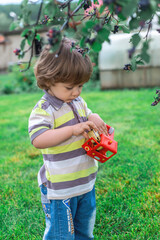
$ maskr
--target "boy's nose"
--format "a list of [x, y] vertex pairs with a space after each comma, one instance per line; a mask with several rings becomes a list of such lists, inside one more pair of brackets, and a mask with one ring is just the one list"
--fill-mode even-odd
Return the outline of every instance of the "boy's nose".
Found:
[[80, 90], [81, 89], [78, 88], [74, 89], [72, 96], [73, 95], [74, 96], [78, 96], [80, 94]]

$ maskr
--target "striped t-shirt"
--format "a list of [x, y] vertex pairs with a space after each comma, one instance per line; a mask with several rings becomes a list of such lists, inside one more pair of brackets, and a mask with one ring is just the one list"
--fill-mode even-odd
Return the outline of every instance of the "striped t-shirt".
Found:
[[[81, 135], [77, 136], [74, 136], [58, 145], [49, 148], [41, 149], [42, 154], [44, 163], [40, 170], [38, 174], [38, 181], [39, 185], [45, 183], [47, 186], [47, 195], [48, 199], [64, 199], [80, 195], [91, 191], [95, 183], [98, 167], [98, 163], [92, 158], [90, 158], [82, 147], [82, 145], [85, 141], [85, 138]], [[80, 97], [77, 98], [70, 103], [66, 103], [59, 99], [45, 92], [45, 94], [36, 105], [32, 111], [29, 120], [29, 133], [31, 142], [38, 136], [49, 129], [56, 129], [61, 128], [66, 126], [70, 126], [78, 123], [87, 121], [88, 117], [91, 113], [91, 110], [87, 108], [86, 102]]]

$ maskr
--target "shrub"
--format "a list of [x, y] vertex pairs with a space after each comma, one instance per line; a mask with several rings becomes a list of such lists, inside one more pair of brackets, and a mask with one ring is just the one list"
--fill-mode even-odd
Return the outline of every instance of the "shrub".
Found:
[[24, 64], [19, 66], [17, 65], [10, 66], [8, 70], [9, 71], [8, 74], [2, 75], [1, 74], [0, 90], [0, 94], [8, 94], [15, 93], [39, 91], [39, 90], [36, 84], [36, 79], [34, 75], [33, 69], [33, 65], [26, 71], [23, 72], [23, 69], [27, 68], [26, 67]]
[[2, 82], [0, 88], [0, 93], [3, 94], [9, 94], [14, 93], [15, 87], [14, 86], [14, 82], [13, 84], [12, 78], [9, 78]]
[[[25, 65], [21, 65], [20, 67], [16, 65], [14, 65], [11, 70], [11, 73], [12, 71], [16, 83], [15, 84], [15, 92], [27, 92], [36, 91], [38, 89], [36, 85], [36, 79], [34, 75], [33, 68], [33, 66], [31, 66], [28, 70], [23, 72], [24, 67], [25, 69]], [[21, 69], [22, 71], [20, 71]]]

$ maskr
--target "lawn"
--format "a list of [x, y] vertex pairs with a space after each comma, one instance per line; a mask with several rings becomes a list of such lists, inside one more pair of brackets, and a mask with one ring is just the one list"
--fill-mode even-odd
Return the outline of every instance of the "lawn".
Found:
[[[115, 140], [118, 141], [118, 153], [112, 158], [104, 164], [99, 163], [99, 171], [96, 184], [97, 212], [97, 216], [94, 234], [96, 240], [136, 240], [156, 240], [160, 239], [160, 191], [160, 118], [159, 114], [160, 106], [150, 107], [156, 89], [141, 89], [139, 90], [121, 90], [84, 92], [82, 95], [92, 110], [100, 114], [104, 121], [115, 128]], [[28, 135], [28, 118], [31, 111], [34, 106], [39, 99], [42, 93], [24, 93], [26, 94], [8, 95], [0, 96], [0, 124], [1, 128], [0, 133], [1, 148], [0, 161], [0, 177], [1, 181], [0, 188], [0, 198], [1, 202], [0, 213], [1, 222], [0, 231], [0, 239], [28, 240], [41, 240], [45, 226], [44, 216], [41, 206], [39, 189], [37, 185], [37, 173], [42, 163], [42, 158], [40, 152], [33, 147], [30, 143]]]

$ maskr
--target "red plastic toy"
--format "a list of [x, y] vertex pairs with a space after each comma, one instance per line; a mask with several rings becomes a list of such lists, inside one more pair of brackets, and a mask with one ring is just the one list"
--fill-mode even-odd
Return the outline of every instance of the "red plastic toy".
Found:
[[[83, 144], [82, 147], [86, 150], [87, 154], [88, 155], [98, 161], [102, 163], [106, 162], [108, 160], [117, 153], [117, 148], [118, 144], [114, 139], [114, 131], [112, 131], [112, 133], [107, 136], [103, 134], [100, 135], [100, 137], [99, 141], [92, 137]], [[108, 130], [114, 129], [107, 125], [106, 124], [108, 132], [111, 132]]]

